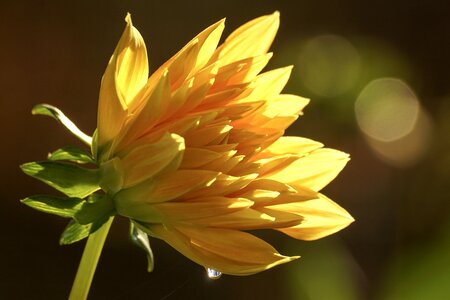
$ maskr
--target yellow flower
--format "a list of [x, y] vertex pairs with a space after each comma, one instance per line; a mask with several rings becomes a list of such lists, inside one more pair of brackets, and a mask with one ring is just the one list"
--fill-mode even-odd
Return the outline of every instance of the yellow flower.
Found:
[[256, 229], [275, 229], [300, 240], [314, 240], [331, 234], [347, 226], [354, 220], [345, 210], [319, 192], [326, 185], [337, 176], [349, 159], [347, 154], [336, 150], [323, 148], [322, 144], [305, 138], [283, 136], [285, 129], [296, 120], [309, 100], [295, 95], [280, 94], [291, 73], [291, 67], [280, 68], [259, 74], [272, 56], [268, 51], [279, 27], [279, 12], [249, 21], [232, 33], [221, 46], [217, 47], [225, 24], [222, 20], [205, 29], [149, 77], [146, 47], [141, 35], [132, 24], [130, 15], [126, 17], [127, 26], [110, 60], [102, 80], [99, 99], [98, 126], [93, 149], [101, 167], [101, 187], [112, 196], [118, 214], [128, 217], [150, 235], [164, 240], [177, 250], [200, 265], [228, 274], [249, 275], [298, 258], [280, 255], [270, 244], [245, 231]]

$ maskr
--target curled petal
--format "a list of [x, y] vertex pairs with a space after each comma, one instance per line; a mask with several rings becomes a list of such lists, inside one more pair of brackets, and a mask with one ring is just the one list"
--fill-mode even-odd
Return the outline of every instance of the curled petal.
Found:
[[234, 230], [213, 228], [178, 226], [149, 225], [143, 228], [148, 231], [148, 233], [165, 241], [177, 250], [195, 262], [207, 268], [212, 268], [225, 274], [236, 275], [248, 275], [260, 272], [268, 269], [280, 264], [288, 262], [298, 258], [297, 256], [293, 257], [287, 257], [280, 254], [269, 244], [258, 238], [250, 234]]
[[148, 76], [148, 63], [146, 47], [141, 35], [136, 28], [133, 27], [130, 15], [127, 15], [126, 19], [127, 25], [117, 46], [110, 60], [103, 76], [100, 89], [98, 115], [98, 146], [101, 151], [106, 152], [105, 145], [115, 137], [121, 128], [125, 120], [127, 113], [128, 106], [133, 100], [135, 96], [142, 88], [146, 84]]

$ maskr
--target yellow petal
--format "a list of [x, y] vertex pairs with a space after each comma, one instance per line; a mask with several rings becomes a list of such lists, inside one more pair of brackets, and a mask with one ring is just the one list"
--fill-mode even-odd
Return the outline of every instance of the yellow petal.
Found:
[[[195, 191], [210, 186], [220, 174], [218, 172], [199, 170], [177, 170], [177, 171], [161, 174], [161, 175], [130, 188], [121, 190], [114, 198], [118, 212], [120, 211], [124, 212], [133, 206], [142, 204], [143, 203], [154, 203], [175, 200], [189, 192]], [[127, 215], [125, 213], [120, 214]]]
[[148, 65], [147, 54], [145, 44], [139, 32], [132, 25], [131, 18], [128, 14], [126, 18], [127, 25], [123, 34], [111, 58], [107, 67], [101, 83], [99, 99], [98, 120], [98, 142], [99, 152], [107, 151], [104, 146], [114, 138], [122, 126], [125, 118], [128, 105], [147, 82], [148, 74]]
[[230, 132], [234, 128], [229, 125], [229, 121], [225, 121], [221, 123], [203, 127], [203, 128], [199, 129], [185, 135], [186, 143], [188, 147], [201, 147], [213, 142], [214, 140], [222, 138]]
[[284, 169], [297, 160], [298, 160], [298, 157], [294, 155], [288, 154], [286, 155], [280, 155], [262, 159], [255, 161], [254, 163], [258, 165], [258, 174], [262, 177], [267, 177], [271, 175], [269, 174], [275, 173], [279, 171]]
[[[183, 115], [191, 111], [199, 105], [203, 100], [210, 89], [214, 82], [214, 78], [217, 73], [218, 69], [218, 64], [212, 64], [202, 69], [193, 76], [190, 81], [185, 82], [189, 85], [189, 88], [182, 94], [182, 98], [184, 98], [184, 104], [180, 110], [174, 110], [179, 115]], [[166, 110], [171, 111], [171, 109], [169, 108]]]
[[211, 217], [214, 218], [214, 217], [235, 212], [251, 206], [254, 202], [243, 198], [216, 197], [207, 197], [194, 199], [187, 201], [174, 201], [145, 205], [139, 212], [141, 216], [134, 216], [134, 218], [140, 221], [152, 223], [186, 222], [194, 222], [195, 224], [196, 219]]
[[270, 157], [274, 155], [280, 155], [291, 154], [299, 156], [303, 156], [313, 151], [323, 147], [323, 144], [319, 142], [305, 138], [293, 136], [285, 136], [281, 137], [262, 152], [253, 158], [253, 160]]
[[195, 74], [199, 69], [203, 68], [210, 59], [220, 39], [220, 37], [224, 28], [224, 19], [210, 26], [204, 30], [193, 39], [176, 54], [159, 68], [158, 70], [153, 73], [148, 82], [156, 81], [161, 75], [165, 69], [169, 69], [170, 78], [174, 89], [178, 88], [185, 80], [189, 79], [189, 76]]
[[180, 167], [182, 169], [193, 169], [198, 168], [211, 162], [222, 157], [223, 154], [213, 151], [208, 150], [201, 148], [187, 148], [184, 153], [183, 160]]
[[276, 35], [279, 25], [279, 12], [276, 12], [270, 15], [263, 16], [246, 23], [233, 32], [225, 41], [223, 45], [219, 47], [213, 57], [213, 58], [221, 61], [223, 65], [246, 58], [260, 55], [266, 53], [270, 47]]
[[273, 205], [278, 204], [282, 204], [310, 200], [318, 198], [318, 193], [308, 189], [304, 188], [305, 189], [300, 189], [294, 192], [279, 192], [271, 190], [265, 190], [261, 189], [249, 190], [244, 193], [235, 194], [241, 197], [248, 199], [254, 202], [254, 207], [259, 209], [260, 207]]
[[228, 86], [221, 89], [214, 90], [210, 90], [203, 100], [201, 106], [199, 106], [203, 109], [207, 109], [209, 108], [220, 107], [221, 105], [225, 105], [237, 98], [246, 97], [251, 91], [248, 82], [244, 84], [240, 84]]
[[[157, 174], [162, 170], [169, 171], [167, 168], [170, 164], [172, 170], [177, 169], [181, 161], [181, 157], [185, 148], [184, 145], [184, 140], [182, 137], [175, 134], [166, 134], [158, 141], [154, 143], [142, 145], [128, 152], [122, 159], [122, 165], [124, 173], [124, 183], [123, 188], [127, 188], [137, 184]], [[178, 164], [173, 164], [171, 163], [178, 160]]]
[[296, 95], [285, 94], [281, 94], [267, 101], [267, 106], [264, 115], [271, 118], [278, 116], [294, 116], [299, 115], [305, 106], [309, 103], [309, 99], [301, 97]]
[[318, 199], [295, 203], [276, 205], [270, 207], [271, 209], [285, 211], [298, 214], [304, 217], [304, 221], [300, 224], [294, 227], [279, 229], [279, 230], [292, 237], [303, 240], [315, 240], [332, 234], [346, 227], [354, 221], [354, 220], [348, 212], [337, 204], [325, 196], [320, 194]]
[[262, 190], [266, 190], [280, 192], [296, 192], [296, 190], [290, 186], [284, 183], [278, 181], [265, 178], [258, 178], [254, 180], [241, 192], [245, 192], [259, 189]]
[[223, 19], [218, 22], [212, 25], [206, 29], [195, 38], [199, 41], [200, 48], [194, 71], [203, 68], [206, 64], [211, 58], [216, 49], [221, 37], [223, 31], [225, 26], [224, 25], [225, 19]]
[[261, 74], [257, 76], [253, 83], [253, 91], [248, 97], [238, 101], [244, 102], [273, 99], [279, 95], [287, 83], [291, 74], [292, 70], [292, 66], [289, 66], [281, 68], [275, 69]]
[[[161, 102], [170, 100], [170, 84], [167, 71], [160, 78], [156, 85], [152, 87], [147, 85], [142, 91], [141, 95], [139, 95], [142, 100], [142, 106], [129, 117], [129, 122], [127, 122], [120, 134], [114, 146], [119, 143], [127, 145], [131, 141], [135, 140], [139, 137], [141, 137], [150, 131], [159, 120], [162, 113]], [[119, 149], [123, 147], [123, 145], [116, 145]]]
[[220, 174], [212, 184], [201, 189], [187, 193], [185, 196], [186, 198], [190, 198], [210, 196], [218, 196], [227, 195], [235, 192], [242, 189], [258, 176], [255, 174], [251, 174], [246, 176], [236, 177], [224, 174]]
[[251, 81], [256, 77], [267, 64], [271, 57], [272, 57], [272, 53], [265, 54], [253, 57], [249, 57], [238, 61], [235, 61], [221, 67], [218, 72], [214, 85], [212, 88], [214, 90], [223, 88], [227, 86], [244, 83]]
[[224, 153], [222, 157], [207, 164], [202, 166], [202, 169], [206, 170], [219, 171], [219, 172], [227, 174], [245, 158], [244, 156], [239, 155], [235, 156], [236, 150], [232, 150], [225, 153]]
[[198, 227], [170, 227], [159, 225], [150, 225], [142, 228], [147, 231], [152, 235], [164, 240], [173, 247], [187, 257], [206, 268], [210, 267], [225, 274], [234, 275], [249, 275], [266, 270], [280, 264], [288, 262], [298, 258], [299, 257], [288, 257], [280, 255], [272, 246], [260, 239], [250, 234], [233, 230]]
[[297, 225], [301, 223], [303, 219], [303, 217], [297, 214], [293, 213], [262, 208], [255, 209], [251, 208], [247, 208], [232, 213], [220, 215], [213, 217], [205, 217], [207, 218], [192, 220], [197, 225], [207, 226], [211, 227], [232, 229], [239, 230], [246, 230], [269, 229], [289, 227]]
[[344, 167], [349, 160], [348, 154], [333, 149], [321, 148], [310, 153], [310, 154], [300, 158], [285, 168], [278, 172], [267, 176], [267, 178], [280, 181], [287, 183], [293, 183], [307, 187], [315, 191], [319, 191], [335, 178]]

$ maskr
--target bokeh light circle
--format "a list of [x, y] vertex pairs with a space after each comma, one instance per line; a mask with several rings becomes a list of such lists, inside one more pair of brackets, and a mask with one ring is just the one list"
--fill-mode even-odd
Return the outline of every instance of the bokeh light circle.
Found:
[[361, 67], [361, 61], [360, 56], [357, 50], [348, 40], [343, 37], [335, 35], [321, 35], [308, 40], [299, 53], [299, 70], [301, 73], [301, 80], [304, 86], [317, 95], [324, 97], [336, 97], [348, 91], [353, 88], [359, 76]]
[[393, 78], [380, 78], [372, 81], [366, 85], [359, 95], [355, 103], [355, 112], [357, 121], [360, 128], [366, 135], [373, 139], [384, 142], [391, 142], [399, 139], [410, 133], [413, 129], [418, 119], [420, 108], [420, 104], [416, 96], [410, 87], [401, 80]]

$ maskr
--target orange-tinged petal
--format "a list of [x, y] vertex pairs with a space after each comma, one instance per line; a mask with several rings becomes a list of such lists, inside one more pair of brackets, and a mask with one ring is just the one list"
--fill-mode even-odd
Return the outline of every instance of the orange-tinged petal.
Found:
[[[137, 184], [157, 174], [162, 170], [171, 171], [177, 169], [181, 161], [181, 157], [185, 148], [184, 144], [184, 140], [181, 136], [174, 134], [166, 134], [158, 141], [154, 143], [142, 145], [129, 151], [121, 160], [125, 179], [124, 181], [123, 188], [127, 188]], [[169, 165], [171, 166], [170, 170], [166, 169]]]
[[279, 95], [285, 86], [289, 78], [292, 71], [292, 66], [289, 66], [281, 68], [275, 69], [261, 74], [257, 76], [253, 82], [253, 90], [249, 96], [243, 99], [237, 101], [243, 102], [263, 100], [268, 100], [273, 98]]
[[175, 223], [184, 222], [194, 222], [198, 219], [205, 218], [209, 218], [231, 213], [250, 207], [253, 203], [252, 201], [242, 198], [216, 197], [207, 197], [195, 199], [188, 201], [174, 201], [145, 205], [139, 212], [140, 216], [135, 216], [135, 219], [143, 222], [158, 223], [167, 223], [171, 222]]
[[319, 198], [302, 202], [277, 205], [271, 206], [270, 209], [285, 211], [298, 214], [305, 218], [301, 224], [289, 228], [277, 229], [292, 237], [303, 240], [315, 240], [332, 234], [346, 227], [354, 221], [351, 215], [344, 209], [321, 193]]
[[198, 219], [192, 222], [198, 225], [213, 227], [218, 228], [223, 228], [239, 230], [271, 229], [289, 227], [297, 225], [301, 223], [303, 219], [303, 217], [297, 214], [288, 212], [284, 212], [262, 208], [255, 209], [251, 208], [247, 208], [232, 213], [219, 215], [214, 217], [209, 217], [201, 219]]
[[[123, 129], [117, 138], [115, 144], [123, 144], [128, 145], [131, 141], [136, 140], [150, 131], [160, 119], [162, 113], [161, 102], [170, 100], [170, 84], [167, 70], [160, 78], [156, 85], [152, 87], [148, 85], [144, 88], [142, 94], [139, 96], [144, 100], [142, 106], [129, 117], [130, 120]], [[118, 145], [117, 148], [121, 148], [125, 145]]]
[[321, 148], [310, 153], [310, 154], [300, 158], [285, 168], [276, 173], [270, 174], [267, 178], [288, 183], [293, 183], [307, 187], [315, 191], [319, 191], [335, 178], [344, 167], [349, 160], [348, 154], [333, 149]]
[[214, 141], [215, 139], [222, 138], [230, 132], [234, 128], [229, 125], [229, 121], [225, 121], [221, 124], [206, 126], [191, 133], [189, 133], [185, 136], [187, 147], [200, 147], [205, 146]]
[[279, 12], [274, 12], [273, 14], [260, 17], [244, 24], [228, 36], [223, 45], [217, 49], [213, 57], [214, 60], [220, 60], [224, 66], [225, 65], [244, 58], [257, 56], [266, 53], [270, 47], [276, 35], [279, 25]]
[[203, 166], [202, 165], [202, 169], [208, 170], [217, 171], [224, 173], [229, 173], [231, 169], [232, 169], [242, 161], [245, 157], [241, 155], [233, 156], [236, 152], [234, 149], [231, 153], [231, 151], [217, 160]]
[[271, 245], [250, 234], [238, 231], [232, 230], [212, 228], [179, 226], [180, 227], [170, 227], [159, 225], [149, 225], [140, 227], [148, 232], [152, 235], [164, 240], [177, 250], [198, 264], [202, 265], [206, 268], [210, 267], [225, 274], [242, 276], [257, 273], [283, 263], [291, 261], [299, 257], [288, 257], [280, 255]]
[[140, 91], [147, 81], [148, 75], [148, 65], [147, 54], [145, 44], [139, 32], [132, 25], [131, 18], [128, 14], [126, 18], [127, 25], [123, 34], [109, 62], [102, 80], [100, 89], [98, 115], [98, 146], [102, 157], [107, 157], [108, 153], [104, 154], [101, 152], [109, 152], [105, 148], [107, 143], [111, 141], [119, 131], [124, 123], [127, 112], [128, 104], [132, 102], [136, 94]]
[[261, 189], [249, 190], [244, 193], [238, 193], [239, 197], [247, 198], [255, 203], [254, 207], [259, 209], [260, 207], [273, 205], [278, 204], [282, 204], [289, 203], [298, 202], [315, 199], [318, 197], [318, 193], [306, 188], [293, 192], [279, 192], [271, 190], [263, 190]]
[[145, 210], [148, 205], [151, 204], [174, 200], [178, 199], [190, 191], [194, 191], [211, 185], [221, 173], [201, 170], [178, 170], [173, 172], [163, 174], [127, 189], [123, 189], [114, 196], [114, 200], [116, 209], [119, 214], [135, 219], [145, 219]]
[[252, 174], [240, 177], [236, 177], [224, 174], [219, 174], [216, 179], [211, 185], [205, 186], [202, 189], [193, 191], [186, 193], [185, 197], [188, 198], [203, 197], [201, 196], [227, 195], [235, 192], [242, 189], [247, 185], [255, 178], [257, 177], [257, 174]]
[[183, 160], [180, 166], [180, 169], [191, 169], [198, 168], [211, 162], [222, 157], [224, 154], [209, 150], [201, 148], [187, 148], [184, 153]]
[[230, 64], [222, 66], [219, 70], [213, 87], [212, 86], [213, 91], [227, 86], [239, 84], [246, 83], [253, 80], [267, 64], [273, 54], [271, 53], [265, 54], [253, 57], [249, 57], [238, 61], [232, 62]]

